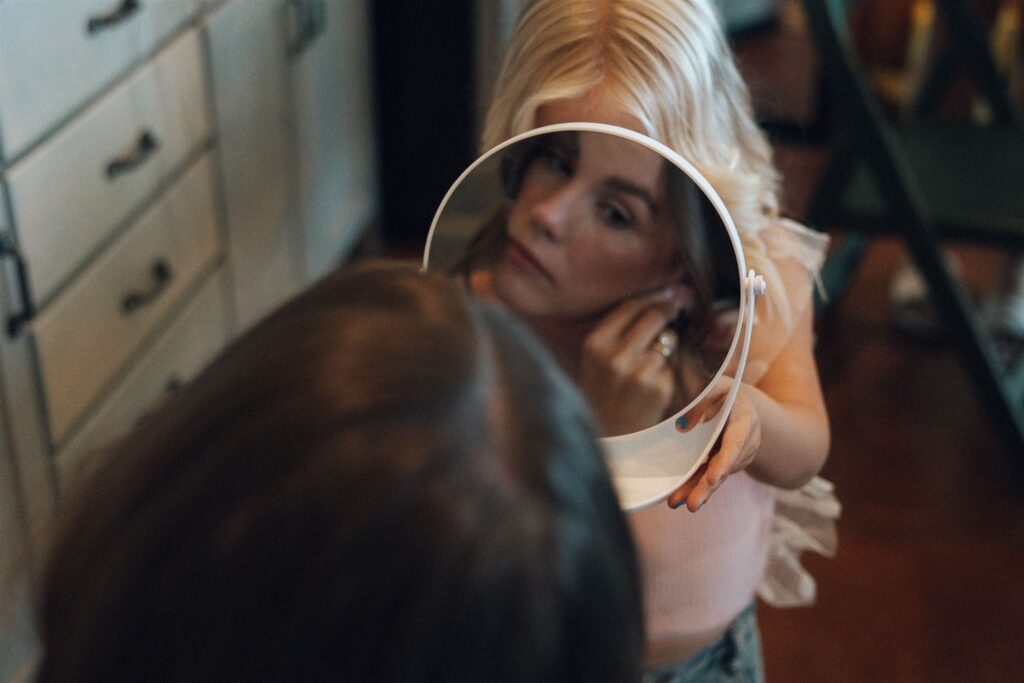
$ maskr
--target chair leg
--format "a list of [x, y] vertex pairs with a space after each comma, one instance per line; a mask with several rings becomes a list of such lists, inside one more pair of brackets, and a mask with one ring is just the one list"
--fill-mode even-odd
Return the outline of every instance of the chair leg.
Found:
[[[817, 185], [807, 211], [805, 222], [812, 227], [823, 229], [833, 222], [834, 208], [840, 204], [840, 195], [852, 176], [856, 157], [843, 146], [837, 146]], [[817, 296], [815, 300], [815, 313], [822, 316], [840, 299], [862, 258], [867, 246], [867, 236], [860, 232], [851, 232], [845, 240], [831, 251], [822, 269], [822, 281], [825, 297]]]
[[839, 206], [842, 193], [851, 179], [857, 159], [856, 155], [848, 149], [846, 145], [837, 144], [830, 159], [818, 181], [806, 213], [805, 222], [812, 227], [819, 227], [826, 226], [834, 220], [835, 207]]
[[862, 232], [850, 232], [841, 243], [832, 249], [821, 271], [821, 282], [824, 292], [824, 296], [819, 295], [815, 297], [815, 313], [819, 316], [826, 315], [843, 296], [857, 268], [862, 260], [868, 245], [868, 237]]
[[913, 107], [913, 117], [918, 118], [924, 118], [936, 115], [940, 108], [942, 99], [949, 87], [955, 72], [956, 61], [952, 53], [948, 51], [941, 55], [929, 74], [917, 97]]
[[973, 306], [960, 283], [950, 272], [938, 244], [926, 227], [914, 221], [908, 226], [907, 245], [918, 267], [927, 280], [933, 300], [943, 315], [954, 343], [976, 388], [979, 397], [992, 416], [1001, 436], [1014, 454], [1012, 465], [1018, 474], [1024, 479], [1024, 407], [999, 359], [991, 337], [978, 322], [973, 312]]

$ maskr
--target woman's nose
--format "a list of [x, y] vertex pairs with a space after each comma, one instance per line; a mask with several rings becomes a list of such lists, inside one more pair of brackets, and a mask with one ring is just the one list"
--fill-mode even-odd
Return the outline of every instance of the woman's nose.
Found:
[[536, 203], [531, 210], [531, 221], [535, 229], [544, 237], [552, 241], [561, 241], [565, 239], [572, 223], [571, 216], [574, 204], [574, 191], [571, 185], [565, 185], [551, 191]]

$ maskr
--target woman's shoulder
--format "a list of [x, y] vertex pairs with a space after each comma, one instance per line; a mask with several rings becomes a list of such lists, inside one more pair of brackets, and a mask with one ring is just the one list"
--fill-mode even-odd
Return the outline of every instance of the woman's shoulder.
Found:
[[758, 231], [741, 236], [748, 267], [764, 277], [768, 287], [767, 301], [772, 314], [777, 313], [787, 324], [796, 318], [810, 301], [828, 250], [830, 239], [827, 234], [811, 229], [791, 219], [779, 218], [769, 222]]
[[756, 233], [742, 237], [747, 266], [763, 277], [766, 283], [766, 295], [758, 299], [755, 310], [756, 322], [750, 349], [750, 359], [744, 379], [755, 385], [793, 333], [796, 322], [813, 304], [815, 288], [820, 288], [820, 271], [825, 259], [829, 243], [828, 235], [815, 231], [789, 219], [778, 219], [769, 223]]

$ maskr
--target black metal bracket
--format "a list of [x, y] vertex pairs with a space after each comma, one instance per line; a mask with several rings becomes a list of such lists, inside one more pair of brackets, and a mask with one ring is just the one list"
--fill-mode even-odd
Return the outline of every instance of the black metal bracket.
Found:
[[154, 152], [159, 148], [159, 143], [153, 134], [149, 131], [143, 131], [139, 136], [134, 148], [124, 156], [109, 161], [106, 166], [106, 174], [108, 178], [113, 179], [138, 167]]
[[6, 329], [9, 337], [14, 338], [18, 336], [23, 328], [34, 316], [35, 312], [29, 289], [28, 280], [27, 263], [10, 235], [6, 233], [0, 233], [0, 255], [14, 260], [21, 311], [8, 316], [6, 323]]
[[104, 29], [112, 27], [125, 20], [137, 11], [141, 4], [137, 0], [123, 0], [118, 6], [105, 15], [93, 17], [88, 20], [86, 24], [86, 31], [90, 34], [95, 34]]
[[158, 297], [169, 284], [173, 277], [173, 271], [167, 261], [161, 258], [154, 262], [151, 269], [151, 283], [147, 289], [139, 291], [131, 291], [122, 298], [121, 306], [124, 313], [129, 314], [147, 305]]

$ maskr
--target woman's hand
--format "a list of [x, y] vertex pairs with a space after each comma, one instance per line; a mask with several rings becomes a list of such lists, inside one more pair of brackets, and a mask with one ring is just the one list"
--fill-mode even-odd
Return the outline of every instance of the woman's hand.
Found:
[[755, 384], [745, 383], [739, 388], [736, 403], [723, 431], [722, 440], [709, 459], [690, 479], [668, 496], [667, 505], [674, 507], [685, 505], [691, 511], [698, 510], [729, 476], [742, 470], [743, 476], [774, 487], [793, 490], [800, 488], [820, 472], [826, 460], [830, 444], [830, 428], [814, 355], [814, 307], [811, 300], [812, 286], [804, 263], [796, 257], [788, 257], [778, 263], [778, 283], [772, 283], [767, 297], [760, 298], [755, 305], [763, 310], [776, 291], [797, 306], [795, 319], [786, 322], [781, 315], [760, 317], [754, 329], [745, 374]]
[[[704, 464], [681, 486], [668, 496], [669, 507], [677, 508], [685, 504], [690, 511], [695, 512], [700, 509], [726, 479], [732, 474], [747, 468], [754, 460], [761, 445], [761, 419], [748, 393], [757, 390], [741, 384], [717, 446]], [[722, 381], [722, 387], [710, 401], [714, 404], [721, 404], [731, 385], [731, 381]]]
[[673, 333], [665, 330], [669, 322], [692, 302], [693, 290], [684, 286], [676, 286], [656, 293], [632, 298], [618, 305], [601, 320], [585, 339], [582, 350], [578, 375], [578, 384], [607, 436], [625, 434], [648, 427], [663, 419], [670, 407], [676, 388], [676, 375], [672, 364], [654, 344], [663, 333], [671, 335], [673, 345], [678, 343]]
[[[733, 410], [726, 423], [720, 447], [694, 476], [668, 497], [668, 504], [676, 508], [684, 503], [692, 511], [698, 510], [730, 474], [741, 470], [758, 481], [783, 489], [796, 489], [808, 482], [821, 470], [829, 451], [830, 431], [813, 351], [813, 306], [807, 305], [793, 326], [789, 337], [762, 374], [756, 385], [742, 384]], [[748, 372], [756, 361], [750, 360], [747, 367]]]

